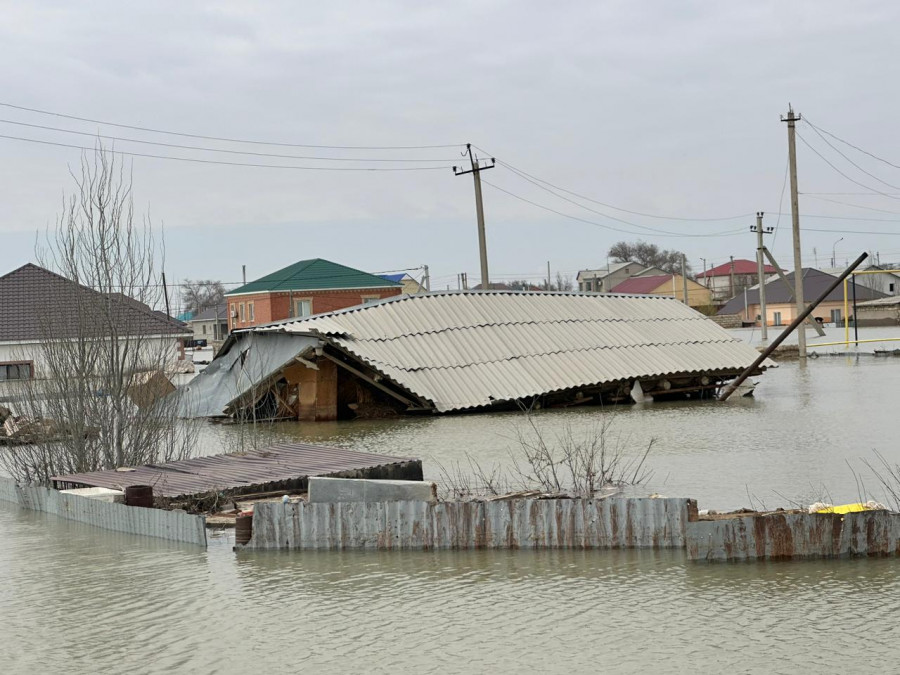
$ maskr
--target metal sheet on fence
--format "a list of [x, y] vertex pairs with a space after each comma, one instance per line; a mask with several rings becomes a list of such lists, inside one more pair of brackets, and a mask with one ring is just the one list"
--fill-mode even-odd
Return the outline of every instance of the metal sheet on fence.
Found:
[[900, 514], [883, 511], [869, 511], [847, 514], [815, 514], [797, 513], [771, 514], [691, 522], [687, 526], [687, 551], [690, 560], [724, 561], [776, 559], [828, 558], [846, 556], [883, 556], [900, 554]]
[[246, 549], [388, 549], [565, 548], [683, 548], [685, 544], [685, 526], [696, 503], [683, 498], [616, 498], [612, 499], [515, 499], [486, 502], [446, 502], [434, 503], [417, 501], [337, 503], [260, 503], [255, 506], [252, 537]]
[[84, 523], [105, 529], [131, 534], [184, 542], [206, 546], [205, 518], [180, 511], [170, 511], [105, 502], [42, 487], [18, 487], [12, 479], [0, 477], [0, 499], [17, 504], [26, 509], [48, 513], [66, 519]]

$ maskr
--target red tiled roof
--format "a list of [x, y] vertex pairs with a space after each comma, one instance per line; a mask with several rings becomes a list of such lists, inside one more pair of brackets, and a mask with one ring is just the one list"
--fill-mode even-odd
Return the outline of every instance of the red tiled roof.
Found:
[[[758, 270], [757, 266], [757, 262], [745, 259], [736, 259], [734, 262], [734, 273], [738, 275], [756, 274]], [[731, 262], [728, 262], [706, 271], [701, 272], [696, 275], [697, 278], [728, 276], [731, 272]], [[764, 270], [766, 274], [773, 274], [777, 272], [776, 268], [770, 265], [765, 265]]]
[[672, 281], [673, 275], [661, 275], [632, 277], [622, 282], [610, 290], [611, 293], [632, 294], [644, 294], [649, 293], [656, 289], [668, 281]]

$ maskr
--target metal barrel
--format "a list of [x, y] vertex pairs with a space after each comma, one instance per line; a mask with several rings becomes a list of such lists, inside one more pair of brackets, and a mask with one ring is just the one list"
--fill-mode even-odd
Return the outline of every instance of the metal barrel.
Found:
[[149, 485], [132, 485], [125, 488], [124, 494], [125, 504], [129, 506], [135, 506], [153, 508], [153, 488]]
[[237, 515], [235, 522], [235, 544], [242, 546], [247, 544], [250, 540], [252, 536], [252, 528], [253, 514], [247, 514], [245, 515]]

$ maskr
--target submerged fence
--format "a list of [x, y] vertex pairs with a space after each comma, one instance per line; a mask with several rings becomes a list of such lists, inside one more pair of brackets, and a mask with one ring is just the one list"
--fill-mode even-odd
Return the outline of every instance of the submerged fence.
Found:
[[685, 548], [685, 523], [697, 514], [694, 500], [679, 498], [633, 498], [629, 499], [518, 499], [475, 502], [428, 502], [420, 501], [317, 503], [258, 503], [254, 509], [252, 537], [244, 549], [464, 549], [487, 548], [525, 549], [548, 548]]
[[0, 500], [14, 503], [26, 509], [48, 513], [58, 517], [79, 522], [114, 531], [206, 546], [205, 517], [182, 512], [139, 507], [101, 501], [42, 487], [30, 486], [20, 487], [10, 478], [0, 477]]

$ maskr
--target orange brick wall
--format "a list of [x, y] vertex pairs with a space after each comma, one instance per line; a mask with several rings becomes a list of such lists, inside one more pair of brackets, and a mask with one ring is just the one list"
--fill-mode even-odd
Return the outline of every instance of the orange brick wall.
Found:
[[[403, 290], [400, 286], [395, 288], [334, 290], [330, 291], [269, 292], [225, 297], [228, 304], [228, 330], [241, 329], [289, 318], [290, 314], [290, 302], [305, 299], [312, 300], [312, 313], [317, 314], [342, 309], [362, 304], [365, 298], [385, 298], [402, 294]], [[252, 302], [254, 306], [254, 320], [250, 322], [248, 306]], [[240, 303], [245, 305], [244, 322], [240, 321]], [[233, 318], [231, 309], [233, 304], [238, 314]]]

